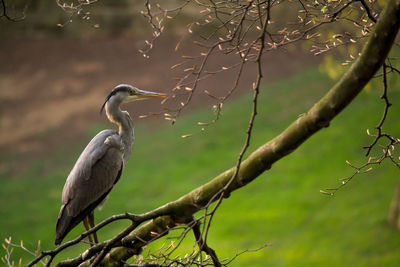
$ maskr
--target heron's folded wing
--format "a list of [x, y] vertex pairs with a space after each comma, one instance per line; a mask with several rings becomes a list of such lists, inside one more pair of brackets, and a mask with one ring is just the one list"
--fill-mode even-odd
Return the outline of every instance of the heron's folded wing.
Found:
[[123, 145], [118, 134], [114, 131], [108, 130], [104, 130], [94, 137], [82, 153], [67, 179], [63, 192], [63, 203], [66, 207], [69, 216], [76, 216], [92, 204], [99, 201], [100, 198], [104, 198], [112, 188], [121, 173], [123, 166]]

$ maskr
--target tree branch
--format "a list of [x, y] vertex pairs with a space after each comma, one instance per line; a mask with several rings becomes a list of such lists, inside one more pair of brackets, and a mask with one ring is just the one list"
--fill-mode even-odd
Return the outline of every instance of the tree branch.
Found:
[[197, 220], [192, 227], [192, 228], [196, 241], [198, 244], [200, 251], [203, 251], [208, 254], [211, 258], [213, 262], [214, 266], [218, 267], [222, 266], [214, 250], [208, 246], [205, 240], [204, 241], [202, 237], [202, 233], [200, 230], [200, 224]]
[[9, 15], [7, 11], [7, 7], [5, 1], [6, 0], [0, 0], [0, 5], [2, 9], [2, 14], [0, 14], [0, 18], [3, 17], [4, 17], [8, 20], [14, 22], [19, 22], [25, 19], [25, 11], [27, 7], [27, 5], [26, 4], [23, 12], [20, 18], [14, 18]]
[[[226, 193], [228, 194], [237, 189], [244, 186], [252, 181], [265, 171], [270, 169], [272, 164], [292, 152], [315, 133], [324, 127], [328, 127], [331, 120], [336, 116], [354, 99], [382, 65], [390, 50], [399, 29], [400, 21], [400, 0], [388, 0], [383, 11], [380, 15], [374, 30], [371, 34], [360, 56], [341, 79], [333, 86], [327, 94], [323, 97], [306, 113], [295, 121], [278, 136], [260, 147], [241, 163], [239, 168], [234, 167], [222, 173], [209, 182], [197, 188], [184, 196], [161, 207], [150, 213], [164, 215], [146, 223], [133, 231], [117, 243], [122, 245], [107, 253], [102, 262], [105, 266], [120, 266], [120, 263], [139, 253], [141, 247], [154, 240], [168, 233], [169, 229], [191, 217], [194, 213], [206, 207], [212, 198], [226, 186]], [[62, 262], [57, 266], [76, 266], [84, 261], [82, 255], [77, 258]], [[91, 264], [86, 262], [79, 266], [87, 266]], [[238, 173], [232, 181], [231, 180], [238, 168]], [[87, 251], [95, 250], [96, 246]]]
[[377, 22], [376, 18], [375, 17], [372, 13], [371, 10], [368, 5], [365, 1], [366, 0], [358, 0], [362, 5], [366, 11], [369, 18], [369, 19], [375, 23]]
[[388, 134], [384, 133], [382, 128], [385, 121], [387, 117], [388, 111], [392, 104], [390, 102], [387, 94], [388, 92], [387, 73], [387, 69], [388, 67], [384, 62], [383, 67], [383, 92], [380, 98], [385, 101], [385, 105], [383, 114], [379, 123], [375, 128], [376, 128], [378, 133], [376, 134], [374, 139], [372, 143], [369, 145], [363, 148], [367, 149], [366, 156], [368, 156], [369, 155], [371, 151], [382, 137], [385, 137], [389, 139], [392, 143], [396, 142], [396, 140]]

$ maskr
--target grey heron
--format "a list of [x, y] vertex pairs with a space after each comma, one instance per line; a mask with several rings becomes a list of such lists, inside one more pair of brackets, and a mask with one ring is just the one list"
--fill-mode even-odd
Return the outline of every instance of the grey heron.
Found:
[[[68, 177], [65, 183], [62, 194], [62, 204], [56, 225], [56, 234], [55, 245], [60, 244], [66, 235], [77, 225], [82, 221], [87, 231], [94, 226], [94, 209], [105, 201], [105, 199], [119, 179], [131, 153], [134, 137], [133, 123], [128, 112], [120, 110], [120, 105], [123, 103], [155, 97], [165, 97], [164, 94], [140, 90], [130, 85], [122, 84], [115, 87], [107, 97], [101, 108], [101, 112], [105, 109], [107, 117], [111, 122], [117, 125], [119, 131], [113, 130], [104, 130], [97, 134], [89, 143], [79, 157]], [[96, 244], [98, 241], [95, 233], [92, 235]], [[89, 241], [92, 245], [92, 240], [89, 234]]]

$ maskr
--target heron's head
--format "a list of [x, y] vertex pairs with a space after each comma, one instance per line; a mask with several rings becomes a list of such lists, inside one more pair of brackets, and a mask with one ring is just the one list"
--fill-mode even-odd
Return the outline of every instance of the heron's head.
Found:
[[107, 97], [104, 103], [101, 108], [101, 112], [102, 112], [108, 102], [113, 102], [119, 104], [133, 101], [137, 100], [141, 100], [151, 98], [162, 98], [166, 96], [165, 94], [147, 91], [141, 90], [137, 88], [130, 85], [125, 84], [121, 84], [117, 86], [116, 86]]

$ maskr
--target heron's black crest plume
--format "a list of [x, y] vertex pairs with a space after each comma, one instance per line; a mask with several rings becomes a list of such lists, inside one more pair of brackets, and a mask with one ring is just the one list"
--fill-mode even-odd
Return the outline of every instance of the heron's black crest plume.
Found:
[[106, 104], [112, 96], [113, 96], [119, 92], [124, 91], [128, 91], [128, 90], [133, 87], [127, 84], [121, 84], [117, 86], [110, 92], [110, 93], [107, 97], [101, 108], [100, 113], [101, 114], [104, 109]]

